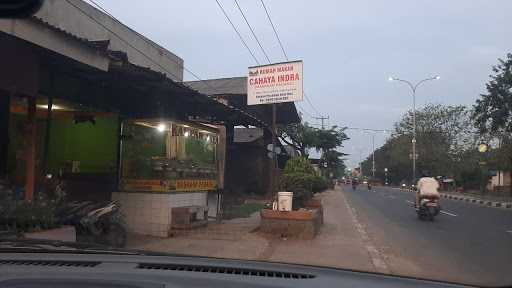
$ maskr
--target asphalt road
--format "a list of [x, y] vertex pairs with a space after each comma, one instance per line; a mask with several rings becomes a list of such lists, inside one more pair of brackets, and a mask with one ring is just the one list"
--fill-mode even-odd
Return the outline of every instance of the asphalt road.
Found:
[[354, 211], [358, 220], [370, 237], [373, 244], [382, 254], [390, 271], [396, 274], [490, 286], [512, 284], [512, 211], [503, 209], [481, 206], [456, 200], [442, 199], [441, 204], [444, 213], [438, 215], [434, 222], [420, 221], [410, 203], [415, 200], [413, 194], [386, 187], [374, 187], [372, 191], [368, 191], [365, 186], [360, 185], [355, 191], [349, 186], [342, 186], [349, 205]]

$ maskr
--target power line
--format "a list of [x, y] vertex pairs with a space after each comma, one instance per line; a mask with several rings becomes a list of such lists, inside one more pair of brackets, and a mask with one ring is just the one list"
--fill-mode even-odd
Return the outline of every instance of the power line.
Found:
[[[285, 57], [286, 60], [289, 61], [288, 57], [280, 38], [276, 28], [273, 22], [266, 6], [263, 0], [260, 0], [261, 3], [266, 13], [268, 19], [271, 25], [277, 40]], [[312, 108], [318, 115], [316, 116], [323, 117], [324, 117], [316, 108], [312, 103], [308, 96], [304, 92], [304, 97], [308, 103]]]
[[314, 106], [307, 95], [304, 92], [304, 97], [308, 103], [312, 108], [318, 115], [318, 116], [322, 117], [322, 115]]
[[309, 117], [313, 119], [315, 119], [315, 117], [309, 112], [303, 108], [301, 106], [297, 105], [297, 108], [300, 110]]
[[284, 55], [286, 60], [289, 61], [288, 57], [286, 53], [282, 43], [275, 27], [275, 26], [272, 21], [268, 11], [265, 5], [263, 0], [260, 0], [263, 7], [266, 13], [268, 19], [271, 25], [275, 35], [277, 39], [282, 51]]
[[[142, 51], [134, 46], [126, 40], [107, 27], [85, 11], [68, 0], [65, 1], [72, 6], [84, 15], [102, 27], [120, 40], [127, 45], [136, 51], [163, 70], [172, 75], [177, 79], [181, 78], [176, 75], [165, 67], [160, 64]], [[171, 58], [167, 58], [189, 73], [199, 81], [204, 82], [210, 89], [216, 90], [215, 88], [210, 86], [207, 82], [203, 80], [198, 76], [190, 70], [186, 68], [183, 64]], [[227, 105], [225, 105], [259, 122], [266, 126], [268, 126], [267, 124], [254, 117], [254, 116], [241, 109]], [[96, 6], [115, 21], [123, 25], [125, 25], [112, 15], [97, 3], [92, 0], [89, 0]], [[156, 47], [154, 42], [151, 41], [141, 34], [135, 31], [133, 32], [141, 37], [141, 39], [150, 45], [155, 48], [160, 49], [160, 47]], [[211, 97], [210, 95], [206, 95], [207, 97]]]
[[393, 132], [393, 130], [389, 129], [377, 129], [367, 128], [351, 127], [345, 127], [346, 129], [353, 130], [367, 131], [376, 132]]
[[218, 0], [215, 0], [221, 10], [228, 21], [239, 37], [239, 38], [243, 44], [249, 52], [257, 64], [260, 65], [259, 61], [258, 60], [241, 35], [236, 27], [231, 20], [222, 6]]
[[[85, 11], [70, 1], [66, 0], [67, 3], [72, 6], [79, 11], [84, 15], [99, 25], [110, 33], [115, 36], [124, 43], [139, 53], [151, 62], [159, 67], [177, 79], [181, 78], [156, 61], [139, 49], [123, 38], [99, 21], [97, 20]], [[172, 61], [177, 64], [182, 68], [189, 73], [198, 80], [203, 81], [200, 77], [188, 69], [182, 64], [172, 58], [168, 58]], [[136, 34], [142, 37], [143, 40], [154, 47], [154, 44], [152, 43], [139, 33], [135, 31]], [[93, 1], [89, 0], [92, 3], [98, 7], [103, 11], [106, 11], [100, 5]], [[119, 23], [122, 23], [110, 14], [105, 13]]]
[[261, 43], [255, 33], [253, 29], [241, 8], [237, 0], [234, 0], [236, 5], [238, 9], [242, 15], [253, 36], [267, 60], [270, 65], [271, 61], [268, 56]]

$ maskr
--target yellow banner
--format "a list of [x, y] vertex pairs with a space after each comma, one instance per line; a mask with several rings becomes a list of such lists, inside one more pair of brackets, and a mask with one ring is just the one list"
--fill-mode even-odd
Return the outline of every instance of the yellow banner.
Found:
[[162, 192], [166, 192], [170, 190], [170, 185], [168, 181], [160, 180], [155, 180], [135, 179], [121, 179], [121, 189], [125, 191], [141, 191]]
[[197, 191], [212, 190], [216, 189], [217, 184], [216, 180], [206, 179], [182, 179], [180, 180], [176, 180], [176, 191]]

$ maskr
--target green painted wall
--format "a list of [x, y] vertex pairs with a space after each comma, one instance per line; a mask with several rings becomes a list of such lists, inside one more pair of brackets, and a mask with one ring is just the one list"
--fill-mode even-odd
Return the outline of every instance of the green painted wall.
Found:
[[48, 166], [51, 172], [55, 173], [65, 166], [67, 161], [80, 161], [80, 173], [93, 173], [114, 172], [116, 167], [118, 138], [118, 121], [117, 117], [95, 117], [96, 122], [94, 125], [89, 122], [75, 124], [72, 119], [59, 119], [52, 122], [49, 147]]

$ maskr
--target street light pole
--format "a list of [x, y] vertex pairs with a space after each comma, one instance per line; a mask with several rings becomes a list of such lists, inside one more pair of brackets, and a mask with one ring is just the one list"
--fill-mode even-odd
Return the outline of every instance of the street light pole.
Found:
[[389, 77], [389, 81], [399, 81], [407, 84], [411, 89], [413, 101], [413, 128], [412, 149], [412, 184], [414, 184], [416, 179], [416, 123], [416, 91], [419, 86], [423, 83], [432, 80], [439, 80], [441, 76], [436, 76], [434, 77], [426, 78], [414, 84], [406, 80], [401, 79], [393, 77]]

